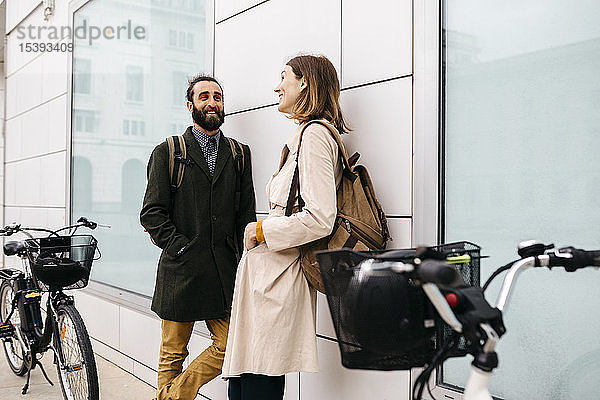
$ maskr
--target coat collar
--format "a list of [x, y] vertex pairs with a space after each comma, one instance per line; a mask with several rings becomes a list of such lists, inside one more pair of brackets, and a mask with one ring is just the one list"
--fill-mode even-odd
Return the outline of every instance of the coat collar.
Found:
[[224, 135], [222, 131], [221, 131], [218, 149], [217, 158], [214, 171], [213, 182], [216, 182], [226, 165], [228, 160], [232, 155], [231, 148], [227, 138]]

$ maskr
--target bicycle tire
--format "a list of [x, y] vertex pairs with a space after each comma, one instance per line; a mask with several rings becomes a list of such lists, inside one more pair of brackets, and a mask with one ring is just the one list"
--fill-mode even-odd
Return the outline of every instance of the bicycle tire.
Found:
[[96, 363], [88, 333], [81, 316], [73, 305], [58, 305], [57, 310], [57, 320], [55, 321], [54, 346], [64, 361], [64, 365], [57, 364], [57, 371], [63, 395], [66, 400], [99, 400], [99, 387]]
[[[18, 376], [22, 376], [26, 374], [28, 370], [25, 360], [26, 357], [25, 352], [17, 338], [11, 338], [11, 341], [2, 341], [5, 354], [8, 363], [13, 373]], [[4, 321], [10, 312], [14, 292], [11, 281], [4, 280], [0, 286], [0, 320]], [[11, 320], [15, 329], [20, 329], [20, 319], [18, 310], [14, 310]]]

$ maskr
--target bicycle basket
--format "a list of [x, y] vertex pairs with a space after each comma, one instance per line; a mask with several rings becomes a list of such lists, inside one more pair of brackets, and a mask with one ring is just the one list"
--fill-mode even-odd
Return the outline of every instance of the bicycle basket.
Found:
[[[343, 249], [316, 253], [319, 263], [329, 307], [339, 344], [343, 365], [349, 369], [404, 370], [416, 367], [421, 367], [430, 362], [438, 346], [442, 346], [454, 336], [454, 332], [439, 317], [421, 288], [404, 275], [392, 272], [385, 261], [374, 259], [382, 251], [362, 252]], [[470, 262], [455, 265], [468, 285], [479, 286], [479, 247], [469, 242], [459, 242], [432, 247], [446, 256], [470, 255]], [[415, 258], [415, 248], [397, 251], [397, 260], [409, 262]], [[450, 355], [455, 357], [467, 354], [466, 341], [461, 337], [459, 344]]]
[[87, 286], [98, 241], [92, 235], [74, 235], [72, 236], [63, 236], [31, 239], [25, 240], [25, 244], [33, 275], [42, 291], [46, 291], [62, 289], [79, 289]]

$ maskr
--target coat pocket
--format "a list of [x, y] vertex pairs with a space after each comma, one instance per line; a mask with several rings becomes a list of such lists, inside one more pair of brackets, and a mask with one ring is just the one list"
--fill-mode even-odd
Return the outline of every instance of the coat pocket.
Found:
[[181, 247], [173, 258], [173, 259], [178, 260], [179, 260], [191, 251], [189, 250], [191, 249], [195, 246], [199, 239], [199, 235], [195, 235], [189, 242], [182, 247]]

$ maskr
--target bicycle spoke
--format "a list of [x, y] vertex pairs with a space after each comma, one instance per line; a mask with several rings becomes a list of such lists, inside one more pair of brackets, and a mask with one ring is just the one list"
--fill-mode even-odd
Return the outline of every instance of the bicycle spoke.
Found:
[[74, 400], [87, 399], [88, 390], [87, 383], [87, 373], [85, 364], [80, 349], [76, 331], [72, 321], [65, 313], [59, 321], [59, 331], [58, 333], [60, 337], [64, 360], [64, 368], [63, 373], [66, 377], [66, 382], [70, 393]]

